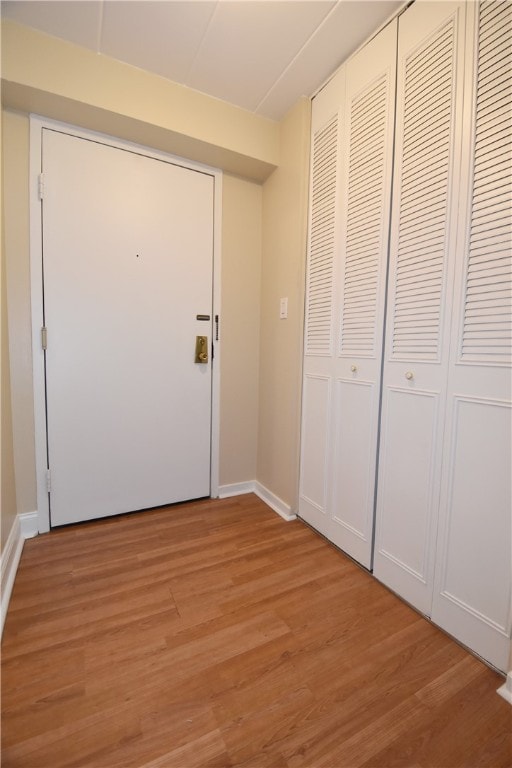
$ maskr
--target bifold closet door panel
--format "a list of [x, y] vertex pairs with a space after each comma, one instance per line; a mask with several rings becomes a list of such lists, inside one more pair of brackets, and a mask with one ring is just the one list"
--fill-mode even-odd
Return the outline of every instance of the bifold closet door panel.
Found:
[[336, 311], [336, 339], [334, 380], [332, 389], [333, 465], [329, 539], [366, 567], [371, 568], [374, 513], [378, 425], [391, 194], [396, 68], [397, 24], [395, 19], [346, 64], [345, 125], [342, 147], [343, 164], [341, 177], [344, 196], [341, 220], [341, 243]]
[[415, 3], [399, 19], [396, 140], [385, 353], [382, 390], [382, 409], [374, 565], [374, 575], [427, 615], [431, 612], [442, 455], [444, 409], [448, 364], [450, 321], [453, 286], [457, 209], [457, 190], [462, 132], [465, 14], [464, 2], [425, 3]]
[[457, 254], [451, 354], [449, 372], [445, 440], [435, 584], [432, 619], [501, 670], [507, 670], [511, 622], [511, 474], [512, 460], [511, 397], [512, 261], [512, 91], [510, 81], [512, 66], [512, 7], [511, 3], [484, 2], [469, 5], [468, 42], [473, 42], [474, 60], [467, 53], [464, 125], [467, 129], [464, 138], [460, 201], [460, 221]]
[[378, 417], [391, 187], [394, 115], [397, 23], [395, 19], [346, 64], [313, 102], [311, 189], [307, 283], [299, 515], [367, 568], [371, 566]]
[[337, 264], [339, 259], [341, 194], [340, 180], [342, 131], [345, 72], [343, 67], [315, 98], [312, 113], [310, 176], [311, 181], [308, 222], [308, 247], [306, 287], [304, 359], [302, 410], [299, 516], [323, 534], [328, 536], [328, 496], [329, 476], [332, 471], [331, 440], [331, 415], [334, 339], [334, 305], [337, 288]]

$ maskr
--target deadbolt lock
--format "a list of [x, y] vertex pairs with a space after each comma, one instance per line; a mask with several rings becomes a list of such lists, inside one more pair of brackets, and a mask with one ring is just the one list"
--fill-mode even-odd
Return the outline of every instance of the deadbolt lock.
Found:
[[208, 364], [208, 340], [206, 336], [196, 336], [195, 355], [195, 363], [204, 364]]

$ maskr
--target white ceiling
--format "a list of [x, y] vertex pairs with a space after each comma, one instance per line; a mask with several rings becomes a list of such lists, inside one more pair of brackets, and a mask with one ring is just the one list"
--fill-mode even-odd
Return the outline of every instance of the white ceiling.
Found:
[[350, 54], [403, 4], [403, 0], [39, 0], [4, 0], [1, 4], [2, 16], [133, 65], [272, 119], [279, 120], [301, 95], [310, 96]]

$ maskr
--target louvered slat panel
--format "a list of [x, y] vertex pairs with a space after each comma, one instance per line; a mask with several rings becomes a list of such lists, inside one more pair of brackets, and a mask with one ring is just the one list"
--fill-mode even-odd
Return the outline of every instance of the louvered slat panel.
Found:
[[454, 27], [451, 20], [430, 40], [405, 61], [405, 74], [402, 171], [393, 327], [392, 356], [431, 360], [438, 357], [442, 293], [445, 268], [444, 264], [447, 223], [447, 209], [452, 122]]
[[340, 353], [364, 356], [375, 355], [376, 335], [376, 319], [379, 284], [379, 266], [382, 256], [383, 241], [382, 220], [383, 211], [386, 131], [388, 106], [388, 76], [384, 75], [352, 100], [350, 119], [350, 143], [344, 271], [343, 280], [344, 290], [341, 320]]
[[310, 239], [308, 265], [306, 315], [306, 355], [318, 355], [329, 356], [332, 352], [332, 318], [335, 217], [338, 123], [337, 115], [323, 128], [315, 133], [313, 139], [312, 183], [310, 225]]
[[483, 1], [479, 6], [479, 37], [475, 123], [473, 187], [469, 248], [466, 275], [466, 287], [461, 358], [471, 362], [505, 363], [511, 360], [512, 326], [512, 219], [510, 178], [512, 167], [512, 122], [511, 118], [512, 92], [510, 77], [512, 66], [512, 4]]

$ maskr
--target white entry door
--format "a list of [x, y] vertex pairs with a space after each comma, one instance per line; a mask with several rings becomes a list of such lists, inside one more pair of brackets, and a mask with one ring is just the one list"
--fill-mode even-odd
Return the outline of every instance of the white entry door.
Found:
[[[210, 495], [212, 278], [213, 258], [213, 176], [123, 149], [48, 129], [43, 129], [43, 244], [44, 322], [47, 329], [46, 373], [47, 427], [51, 526], [56, 526]], [[197, 336], [208, 337], [200, 350], [208, 356], [207, 362], [195, 362]]]

